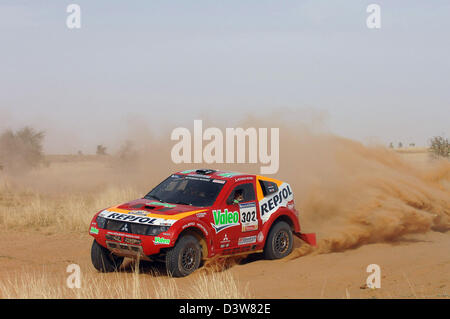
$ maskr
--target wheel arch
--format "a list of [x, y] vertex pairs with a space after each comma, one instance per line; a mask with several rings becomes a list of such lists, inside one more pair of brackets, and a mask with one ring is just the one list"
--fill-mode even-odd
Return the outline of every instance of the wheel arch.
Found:
[[202, 259], [207, 258], [209, 255], [210, 249], [210, 245], [209, 245], [207, 240], [207, 236], [203, 231], [203, 230], [198, 227], [194, 226], [190, 226], [180, 232], [177, 237], [177, 241], [184, 236], [189, 235], [191, 235], [195, 237], [199, 242], [202, 249]]
[[272, 223], [270, 227], [271, 228], [277, 223], [281, 221], [282, 221], [286, 222], [291, 228], [293, 232], [295, 228], [295, 227], [294, 223], [290, 216], [283, 214], [282, 214], [277, 217], [276, 218]]
[[282, 212], [281, 213], [271, 217], [265, 224], [264, 231], [266, 239], [270, 231], [277, 222], [283, 221], [287, 223], [290, 227], [293, 233], [295, 234], [298, 223], [299, 222], [295, 223], [293, 219], [293, 217], [286, 213]]

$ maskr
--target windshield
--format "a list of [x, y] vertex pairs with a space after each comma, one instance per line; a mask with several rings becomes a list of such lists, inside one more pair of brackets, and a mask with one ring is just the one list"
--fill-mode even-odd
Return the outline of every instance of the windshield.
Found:
[[212, 206], [225, 183], [225, 180], [212, 179], [203, 177], [199, 177], [178, 175], [172, 175], [161, 183], [145, 196], [146, 199], [155, 199], [167, 203], [207, 207]]

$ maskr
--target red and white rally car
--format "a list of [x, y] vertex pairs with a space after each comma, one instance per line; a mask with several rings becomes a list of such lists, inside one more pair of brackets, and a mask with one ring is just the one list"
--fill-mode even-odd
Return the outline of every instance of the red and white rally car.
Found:
[[198, 268], [202, 260], [216, 256], [228, 256], [260, 252], [268, 259], [282, 258], [291, 253], [293, 245], [293, 233], [312, 246], [316, 241], [315, 234], [300, 234], [300, 227], [291, 186], [284, 182], [262, 176], [206, 169], [183, 171], [173, 174], [162, 182], [144, 197], [127, 203], [100, 211], [93, 218], [90, 225], [90, 233], [94, 238], [91, 253], [92, 263], [97, 270], [104, 272], [117, 270], [125, 257], [138, 258], [142, 260], [164, 260], [169, 274], [175, 277], [187, 276]]

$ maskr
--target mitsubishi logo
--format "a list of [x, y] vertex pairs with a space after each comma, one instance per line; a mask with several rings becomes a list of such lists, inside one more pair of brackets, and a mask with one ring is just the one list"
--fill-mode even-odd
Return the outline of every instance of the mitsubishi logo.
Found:
[[125, 223], [124, 224], [120, 229], [119, 231], [125, 232], [129, 232], [128, 225], [129, 224]]

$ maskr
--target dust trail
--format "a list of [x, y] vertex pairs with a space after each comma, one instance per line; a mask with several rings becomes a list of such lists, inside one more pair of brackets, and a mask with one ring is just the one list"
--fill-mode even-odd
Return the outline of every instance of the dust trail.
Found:
[[[298, 169], [292, 182], [295, 186], [298, 207], [303, 214], [300, 218], [307, 227], [305, 231], [316, 231], [318, 235], [318, 246], [314, 249], [306, 245], [295, 250], [292, 257], [298, 257], [310, 253], [324, 253], [340, 251], [371, 243], [394, 241], [407, 234], [427, 232], [431, 230], [444, 232], [450, 229], [450, 161], [430, 162], [417, 168], [405, 160], [399, 154], [381, 147], [367, 147], [353, 141], [329, 135], [305, 135], [291, 144], [297, 147], [294, 156], [289, 159], [290, 165], [297, 165]], [[315, 154], [313, 159], [304, 154]]]
[[248, 257], [248, 254], [242, 254], [244, 255], [229, 256], [225, 257], [221, 256], [216, 256], [206, 261], [201, 269], [201, 271], [208, 273], [210, 273], [221, 272], [233, 267], [234, 266], [239, 264]]

